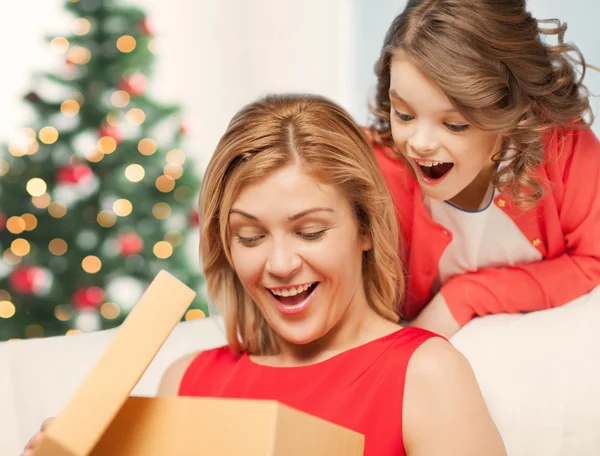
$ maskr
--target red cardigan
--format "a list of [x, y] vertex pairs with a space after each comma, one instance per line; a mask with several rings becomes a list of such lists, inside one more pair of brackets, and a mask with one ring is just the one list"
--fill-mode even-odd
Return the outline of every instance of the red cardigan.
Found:
[[[474, 272], [452, 277], [442, 285], [441, 291], [453, 315], [461, 326], [475, 317], [490, 314], [527, 312], [560, 306], [590, 291], [600, 283], [600, 143], [591, 130], [568, 129], [560, 133], [554, 131], [543, 138], [547, 158], [539, 174], [553, 185], [534, 209], [522, 210], [517, 208], [505, 194], [497, 195], [493, 202], [508, 215], [544, 257], [542, 261], [510, 267], [484, 268]], [[439, 259], [452, 237], [452, 233], [431, 219], [424, 206], [420, 187], [409, 166], [402, 159], [391, 158], [391, 151], [374, 144], [375, 153], [381, 170], [393, 198], [402, 235], [402, 257], [407, 273], [407, 287], [402, 316], [411, 321], [432, 299], [431, 289], [438, 270]]]

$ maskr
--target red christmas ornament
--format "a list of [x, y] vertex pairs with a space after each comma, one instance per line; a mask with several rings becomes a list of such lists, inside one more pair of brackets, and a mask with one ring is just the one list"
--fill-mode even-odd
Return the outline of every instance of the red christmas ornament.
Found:
[[72, 165], [68, 165], [58, 170], [56, 174], [56, 182], [63, 184], [77, 184], [84, 183], [89, 180], [93, 177], [93, 172], [88, 166], [84, 164], [79, 163]]
[[21, 294], [26, 295], [39, 294], [43, 289], [47, 287], [49, 278], [47, 271], [39, 267], [33, 266], [22, 266], [15, 269], [9, 276], [9, 284], [11, 289]]
[[132, 96], [136, 97], [141, 95], [145, 92], [147, 84], [147, 79], [143, 74], [139, 73], [135, 73], [127, 77], [117, 83], [118, 88], [127, 92]]
[[6, 226], [7, 218], [5, 214], [0, 212], [0, 232], [4, 231], [4, 230]]
[[193, 209], [190, 215], [190, 221], [193, 226], [198, 226], [199, 224], [199, 215], [197, 211]]
[[90, 287], [81, 287], [76, 290], [71, 298], [74, 305], [77, 309], [98, 309], [105, 299], [105, 293], [101, 288], [96, 286]]
[[138, 235], [134, 233], [127, 233], [119, 236], [117, 240], [120, 256], [128, 256], [138, 254], [142, 249], [144, 244], [142, 238]]
[[123, 138], [121, 131], [117, 128], [107, 124], [103, 124], [98, 130], [98, 136], [103, 137], [107, 136], [112, 138], [118, 143], [122, 142]]
[[139, 26], [140, 31], [145, 35], [152, 36], [155, 34], [155, 30], [153, 25], [152, 22], [147, 19], [143, 19], [145, 20], [140, 21]]

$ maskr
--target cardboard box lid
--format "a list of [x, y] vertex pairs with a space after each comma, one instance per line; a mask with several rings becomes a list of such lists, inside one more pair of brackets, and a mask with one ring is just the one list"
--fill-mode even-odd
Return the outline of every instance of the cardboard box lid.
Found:
[[358, 433], [276, 402], [264, 400], [185, 397], [152, 398], [130, 397], [121, 409], [92, 452], [90, 456], [160, 456], [169, 455], [186, 456], [208, 455], [231, 456], [363, 456], [364, 436]]
[[35, 456], [46, 456], [63, 455], [84, 456], [90, 453], [119, 411], [163, 344], [180, 320], [195, 297], [195, 292], [165, 271], [160, 271], [145, 292], [119, 329], [116, 335], [60, 414], [45, 433], [41, 443], [34, 453]]

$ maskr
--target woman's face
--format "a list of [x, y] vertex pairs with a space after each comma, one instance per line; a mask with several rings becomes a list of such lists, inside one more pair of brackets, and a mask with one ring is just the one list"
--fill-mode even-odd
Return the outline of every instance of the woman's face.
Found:
[[454, 107], [442, 89], [420, 71], [401, 51], [392, 58], [391, 65], [390, 99], [391, 105], [390, 120], [393, 139], [397, 148], [410, 164], [424, 193], [433, 199], [442, 200], [451, 200], [464, 192], [468, 192], [479, 189], [484, 193], [487, 189], [495, 168], [492, 156], [501, 149], [501, 136], [494, 132], [485, 131], [470, 125]]
[[234, 202], [229, 215], [230, 248], [235, 271], [245, 289], [254, 301], [270, 326], [282, 340], [295, 345], [314, 342], [325, 335], [349, 314], [368, 308], [363, 287], [362, 266], [363, 252], [371, 248], [370, 236], [361, 234], [352, 209], [344, 195], [333, 186], [322, 183], [304, 172], [298, 166], [289, 166], [278, 171], [259, 182], [244, 187]]

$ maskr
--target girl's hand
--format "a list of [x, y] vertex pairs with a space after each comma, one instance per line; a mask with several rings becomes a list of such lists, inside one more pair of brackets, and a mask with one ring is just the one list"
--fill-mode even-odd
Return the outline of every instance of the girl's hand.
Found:
[[455, 334], [461, 327], [454, 318], [451, 313], [442, 294], [438, 293], [413, 321], [410, 322], [410, 326], [416, 326], [436, 333], [448, 338]]
[[23, 452], [21, 456], [29, 456], [33, 455], [34, 450], [38, 447], [41, 442], [43, 434], [47, 429], [50, 424], [55, 418], [48, 418], [44, 420], [40, 428], [40, 431], [33, 435], [25, 447]]

